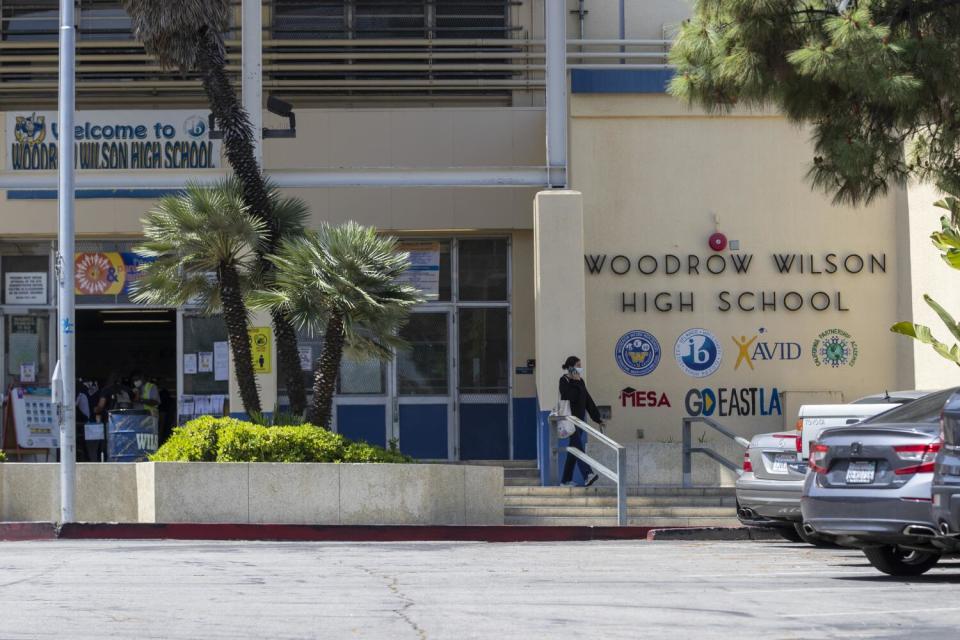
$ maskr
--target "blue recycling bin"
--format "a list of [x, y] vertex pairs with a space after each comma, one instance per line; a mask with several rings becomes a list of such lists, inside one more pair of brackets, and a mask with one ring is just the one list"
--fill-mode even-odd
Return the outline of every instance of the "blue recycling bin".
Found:
[[111, 462], [136, 462], [145, 461], [148, 455], [156, 451], [158, 447], [158, 419], [147, 410], [131, 409], [109, 411], [106, 435], [107, 460]]

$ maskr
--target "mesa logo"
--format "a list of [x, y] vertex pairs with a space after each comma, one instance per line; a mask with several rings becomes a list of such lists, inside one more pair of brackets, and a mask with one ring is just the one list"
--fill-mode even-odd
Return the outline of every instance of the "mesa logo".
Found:
[[649, 407], [647, 408], [671, 407], [670, 401], [665, 393], [653, 391], [637, 390], [631, 387], [626, 387], [620, 393], [620, 397], [623, 408], [628, 406], [640, 408]]
[[748, 339], [745, 335], [741, 335], [739, 339], [735, 336], [731, 337], [738, 349], [738, 353], [735, 363], [734, 369], [739, 370], [742, 365], [746, 365], [750, 370], [754, 370], [754, 361], [790, 361], [799, 360], [802, 354], [802, 348], [800, 344], [795, 342], [780, 342], [758, 341], [759, 337], [767, 332], [765, 328], [760, 328], [757, 334]]
[[778, 416], [782, 415], [782, 404], [778, 388], [769, 389], [756, 387], [744, 388], [721, 388], [690, 389], [685, 398], [685, 409], [690, 416], [697, 417], [730, 417], [734, 416], [755, 417]]

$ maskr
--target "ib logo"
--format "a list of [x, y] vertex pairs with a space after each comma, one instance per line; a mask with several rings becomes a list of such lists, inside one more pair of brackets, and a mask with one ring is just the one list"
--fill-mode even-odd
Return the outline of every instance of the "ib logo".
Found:
[[196, 139], [203, 138], [207, 129], [207, 124], [201, 116], [193, 115], [188, 118], [184, 123], [184, 129], [191, 137]]
[[618, 341], [615, 348], [615, 359], [621, 370], [632, 376], [645, 376], [653, 372], [658, 366], [661, 355], [661, 349], [659, 343], [653, 335], [643, 330], [633, 330], [623, 335]]
[[719, 368], [722, 360], [722, 349], [717, 338], [707, 330], [696, 328], [684, 332], [678, 339], [675, 346], [675, 356], [679, 366], [687, 375], [698, 378], [709, 376]]

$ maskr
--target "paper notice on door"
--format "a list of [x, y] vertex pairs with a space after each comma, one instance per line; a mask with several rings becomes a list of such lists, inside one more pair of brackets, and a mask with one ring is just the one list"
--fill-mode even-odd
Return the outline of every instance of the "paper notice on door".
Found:
[[301, 371], [311, 372], [313, 369], [313, 347], [309, 345], [304, 346], [299, 346], [298, 349]]
[[184, 375], [192, 375], [197, 373], [197, 353], [188, 353], [184, 355]]
[[36, 363], [20, 363], [20, 383], [32, 383], [36, 382]]
[[198, 373], [208, 373], [213, 372], [213, 361], [214, 359], [213, 352], [198, 352]]
[[214, 379], [217, 381], [226, 381], [229, 377], [229, 367], [228, 342], [214, 342]]

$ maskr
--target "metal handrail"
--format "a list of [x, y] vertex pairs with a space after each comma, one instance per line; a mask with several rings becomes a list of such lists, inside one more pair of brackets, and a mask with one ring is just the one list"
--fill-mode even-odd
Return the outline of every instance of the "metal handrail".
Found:
[[743, 473], [740, 465], [708, 447], [692, 447], [692, 424], [701, 423], [713, 429], [722, 435], [745, 448], [749, 448], [750, 440], [738, 435], [722, 424], [711, 418], [702, 417], [686, 417], [682, 418], [683, 468], [683, 487], [688, 488], [693, 486], [692, 477], [692, 454], [697, 453], [704, 454], [723, 466], [739, 474]]
[[[577, 428], [587, 433], [603, 444], [613, 449], [617, 457], [616, 471], [612, 470], [584, 452], [575, 448], [567, 447], [566, 452], [590, 465], [594, 471], [616, 483], [617, 489], [617, 504], [618, 526], [627, 526], [628, 520], [626, 474], [626, 448], [590, 425], [574, 416], [556, 416], [550, 415], [550, 421], [552, 425], [561, 419], [568, 420]], [[556, 430], [552, 428], [552, 434], [556, 437]], [[559, 458], [559, 446], [557, 452]]]
[[667, 70], [672, 68], [668, 60], [672, 40], [668, 39], [567, 39], [568, 48], [577, 48], [567, 51], [568, 69], [610, 70]]

